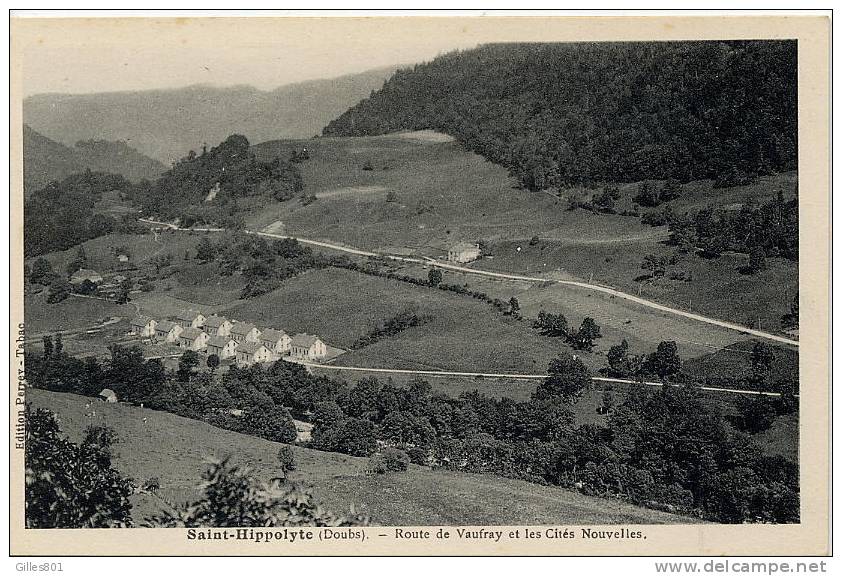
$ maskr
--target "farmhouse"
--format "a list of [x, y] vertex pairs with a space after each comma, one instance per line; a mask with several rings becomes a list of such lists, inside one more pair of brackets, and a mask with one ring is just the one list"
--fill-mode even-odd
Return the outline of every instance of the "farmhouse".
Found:
[[82, 268], [72, 274], [69, 282], [74, 285], [82, 284], [86, 279], [95, 284], [99, 284], [103, 282], [103, 278], [99, 273], [94, 270]]
[[238, 364], [243, 365], [249, 365], [254, 363], [269, 362], [275, 360], [275, 355], [263, 345], [250, 342], [246, 342], [237, 346], [236, 353], [236, 359]]
[[118, 398], [115, 392], [111, 389], [105, 388], [99, 393], [98, 397], [102, 400], [108, 403], [118, 403]]
[[238, 343], [230, 337], [218, 336], [212, 336], [208, 339], [206, 351], [208, 355], [215, 355], [222, 359], [230, 358], [235, 356]]
[[480, 249], [478, 244], [472, 244], [465, 242], [459, 242], [448, 249], [447, 260], [459, 263], [467, 263], [475, 260], [480, 257]]
[[316, 360], [325, 357], [327, 352], [325, 343], [317, 336], [304, 333], [299, 333], [292, 337], [290, 344], [290, 352], [292, 356], [299, 359]]
[[142, 337], [153, 337], [155, 334], [155, 329], [158, 322], [154, 319], [143, 315], [139, 315], [132, 319], [131, 324], [131, 332]]
[[183, 348], [196, 351], [206, 348], [209, 337], [207, 333], [198, 328], [189, 327], [184, 329], [180, 334], [178, 338], [178, 345]]
[[230, 335], [232, 324], [227, 318], [215, 315], [211, 315], [205, 319], [204, 325], [204, 329], [210, 336], [219, 336], [221, 337]]
[[165, 320], [158, 322], [155, 328], [155, 335], [156, 339], [163, 340], [172, 343], [177, 342], [179, 336], [183, 330], [182, 326], [173, 322]]
[[261, 332], [257, 327], [252, 324], [244, 322], [234, 322], [230, 330], [230, 334], [232, 338], [239, 343], [247, 342], [254, 343], [259, 343]]
[[275, 354], [282, 355], [289, 352], [290, 348], [291, 338], [282, 330], [277, 330], [269, 328], [263, 331], [260, 336], [260, 342]]
[[183, 328], [202, 328], [206, 319], [204, 315], [199, 312], [191, 310], [187, 310], [181, 311], [176, 315], [176, 322]]

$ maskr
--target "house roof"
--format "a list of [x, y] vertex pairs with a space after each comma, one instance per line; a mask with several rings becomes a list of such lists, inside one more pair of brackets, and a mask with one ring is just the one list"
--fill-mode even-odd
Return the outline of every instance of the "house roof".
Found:
[[117, 398], [116, 394], [113, 390], [106, 388], [99, 393], [99, 396], [108, 398], [110, 397]]
[[190, 310], [184, 310], [179, 312], [175, 317], [179, 320], [188, 321], [192, 321], [202, 313], [196, 311]]
[[236, 347], [238, 343], [229, 337], [219, 336], [212, 336], [208, 341], [208, 346], [213, 347], [219, 348], [223, 348], [230, 342], [234, 342]]
[[286, 332], [282, 330], [278, 330], [271, 328], [266, 328], [261, 334], [261, 340], [268, 341], [276, 342], [280, 340], [285, 336], [286, 336]]
[[94, 270], [82, 268], [74, 272], [71, 276], [71, 283], [76, 282], [82, 282], [87, 279], [93, 282], [102, 282], [103, 278], [99, 273]]
[[175, 327], [180, 325], [173, 322], [167, 320], [163, 320], [158, 322], [156, 326], [156, 331], [161, 331], [168, 332]]
[[317, 336], [304, 333], [299, 333], [292, 337], [291, 341], [291, 345], [294, 346], [306, 348], [310, 348], [316, 341], [320, 340]]
[[205, 333], [203, 330], [197, 328], [189, 327], [191, 328], [186, 328], [180, 333], [179, 338], [194, 340], [198, 337]]
[[231, 332], [233, 333], [242, 335], [246, 335], [254, 329], [256, 329], [255, 325], [245, 322], [236, 322], [232, 325]]
[[459, 252], [467, 250], [471, 250], [478, 249], [478, 245], [462, 241], [461, 241], [451, 247], [450, 250]]
[[209, 327], [217, 328], [221, 326], [225, 322], [229, 320], [223, 316], [211, 315], [205, 319], [205, 325]]
[[133, 326], [146, 326], [149, 322], [153, 320], [152, 318], [144, 315], [139, 315], [132, 319], [131, 324]]
[[240, 344], [237, 348], [237, 354], [242, 352], [247, 354], [252, 355], [257, 352], [261, 348], [266, 348], [261, 344], [246, 342], [247, 343]]

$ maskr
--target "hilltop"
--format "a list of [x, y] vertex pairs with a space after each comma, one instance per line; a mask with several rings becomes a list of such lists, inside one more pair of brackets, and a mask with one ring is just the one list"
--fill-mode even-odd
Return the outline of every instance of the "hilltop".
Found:
[[161, 162], [148, 157], [131, 147], [125, 141], [112, 141], [97, 139], [79, 140], [71, 147], [52, 140], [24, 124], [23, 137], [24, 175], [24, 187], [26, 191], [39, 189], [53, 181], [59, 181], [71, 175], [89, 170], [97, 172], [107, 172], [121, 175], [132, 181], [157, 178], [166, 168]]
[[269, 91], [262, 91], [250, 86], [219, 87], [199, 85], [176, 89], [86, 94], [42, 94], [25, 98], [23, 105], [25, 122], [41, 133], [63, 144], [94, 138], [125, 141], [145, 154], [168, 164], [181, 158], [191, 150], [199, 150], [204, 143], [212, 144], [223, 140], [233, 133], [244, 134], [249, 140], [257, 142], [280, 138], [306, 138], [315, 135], [332, 119], [381, 86], [394, 71], [394, 66], [336, 78], [291, 84]]

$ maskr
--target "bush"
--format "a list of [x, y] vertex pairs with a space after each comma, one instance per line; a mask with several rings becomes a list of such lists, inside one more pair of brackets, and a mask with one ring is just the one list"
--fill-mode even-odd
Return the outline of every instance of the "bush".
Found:
[[428, 463], [429, 455], [428, 451], [424, 448], [418, 446], [414, 446], [407, 449], [406, 452], [409, 458], [411, 463], [418, 465], [427, 465]]
[[370, 459], [370, 470], [374, 473], [381, 474], [385, 474], [389, 472], [402, 472], [407, 470], [410, 462], [410, 458], [404, 451], [391, 447], [385, 447], [382, 452], [373, 455]]

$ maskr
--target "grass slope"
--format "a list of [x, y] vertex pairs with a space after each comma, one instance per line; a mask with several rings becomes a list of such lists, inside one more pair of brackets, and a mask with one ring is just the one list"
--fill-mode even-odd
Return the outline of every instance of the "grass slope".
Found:
[[[294, 447], [298, 468], [292, 478], [313, 486], [316, 496], [332, 510], [345, 509], [351, 505], [371, 515], [374, 523], [382, 525], [403, 525], [628, 524], [692, 523], [691, 519], [636, 507], [613, 500], [598, 499], [561, 489], [490, 476], [458, 473], [412, 466], [406, 473], [383, 476], [370, 476], [365, 473], [367, 463], [364, 459]], [[27, 399], [37, 407], [49, 408], [59, 415], [61, 429], [74, 440], [79, 441], [85, 427], [93, 421], [106, 424], [116, 431], [119, 441], [114, 447], [115, 465], [122, 473], [141, 482], [152, 477], [159, 478], [162, 496], [178, 503], [198, 496], [197, 485], [207, 457], [234, 454], [237, 462], [251, 466], [260, 477], [268, 478], [278, 473], [275, 457], [280, 444], [215, 428], [204, 423], [146, 409], [119, 404], [111, 405], [95, 401], [89, 409], [86, 397], [29, 389]], [[140, 519], [158, 511], [160, 504], [155, 498], [135, 496], [133, 516]]]
[[[312, 159], [300, 164], [308, 193], [318, 197], [312, 204], [270, 202], [249, 214], [248, 225], [254, 229], [270, 226], [274, 232], [328, 240], [368, 249], [442, 257], [447, 247], [460, 240], [486, 242], [494, 256], [476, 264], [484, 269], [590, 280], [659, 301], [730, 321], [776, 331], [797, 285], [798, 263], [769, 258], [769, 269], [753, 276], [740, 275], [738, 268], [746, 263], [748, 256], [728, 254], [711, 261], [693, 255], [670, 267], [670, 271], [692, 272], [693, 282], [662, 279], [656, 282], [635, 280], [643, 274], [639, 264], [648, 253], [670, 255], [673, 249], [663, 243], [668, 233], [665, 227], [650, 227], [634, 217], [567, 210], [567, 197], [572, 194], [592, 194], [595, 190], [563, 190], [556, 194], [519, 190], [504, 169], [444, 138], [429, 138], [426, 132], [355, 138], [325, 138], [267, 142], [253, 147], [259, 158], [287, 157], [292, 150], [307, 146]], [[782, 190], [787, 197], [797, 193], [797, 176], [791, 172], [762, 178], [748, 186], [714, 190], [711, 180], [686, 184], [683, 196], [672, 203], [675, 212], [699, 209], [710, 204], [735, 209], [748, 199], [765, 200]], [[620, 208], [630, 208], [637, 184], [622, 185]], [[540, 242], [530, 246], [529, 239], [537, 236]]]

